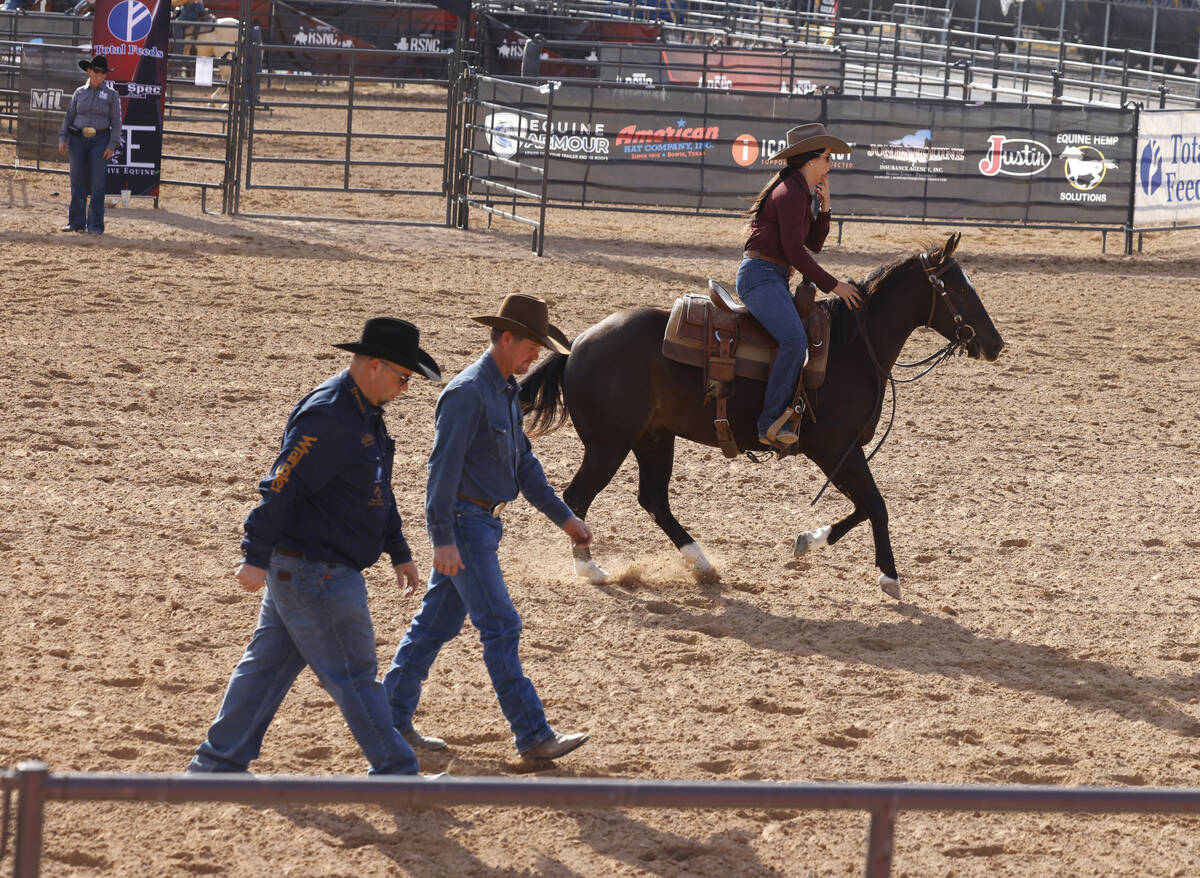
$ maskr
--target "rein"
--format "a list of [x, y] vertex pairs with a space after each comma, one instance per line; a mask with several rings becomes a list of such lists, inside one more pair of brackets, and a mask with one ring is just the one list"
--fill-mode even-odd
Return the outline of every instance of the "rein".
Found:
[[[928, 251], [919, 254], [920, 265], [930, 285], [931, 293], [931, 308], [924, 328], [930, 328], [939, 298], [944, 302], [955, 323], [955, 338], [929, 356], [912, 363], [898, 363], [894, 365], [904, 368], [917, 368], [929, 364], [920, 374], [906, 379], [898, 379], [882, 367], [870, 341], [862, 308], [854, 311], [856, 323], [872, 363], [882, 381], [876, 384], [876, 394], [872, 412], [877, 408], [882, 409], [882, 397], [885, 383], [890, 384], [892, 392], [892, 409], [885, 432], [865, 459], [868, 464], [886, 441], [894, 424], [897, 405], [896, 384], [901, 383], [912, 383], [928, 374], [936, 367], [958, 352], [964, 351], [966, 346], [976, 335], [974, 328], [965, 321], [950, 297], [948, 289], [941, 277], [955, 262], [952, 258], [935, 267], [930, 263]], [[845, 451], [809, 505], [817, 503], [857, 444], [857, 439], [869, 424], [872, 414]], [[865, 309], [866, 291], [860, 285], [854, 284], [863, 294]]]

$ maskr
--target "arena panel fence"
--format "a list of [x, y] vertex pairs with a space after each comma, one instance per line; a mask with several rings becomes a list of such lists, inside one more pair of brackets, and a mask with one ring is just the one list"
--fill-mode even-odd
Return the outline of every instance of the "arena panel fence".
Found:
[[25, 762], [14, 772], [0, 773], [4, 799], [4, 837], [7, 841], [11, 795], [17, 793], [14, 878], [35, 878], [39, 875], [46, 805], [50, 801], [121, 801], [171, 804], [214, 802], [267, 805], [296, 804], [367, 804], [393, 808], [472, 806], [513, 806], [564, 809], [615, 808], [851, 810], [870, 813], [865, 866], [866, 878], [890, 876], [896, 845], [896, 822], [901, 811], [962, 812], [1049, 812], [1107, 814], [1200, 814], [1200, 788], [1061, 787], [1045, 785], [972, 785], [888, 783], [795, 783], [791, 782], [544, 778], [540, 779], [417, 777], [340, 778], [336, 777], [51, 773], [41, 762]]
[[284, 68], [265, 70], [251, 63], [241, 110], [246, 114], [244, 176], [235, 196], [233, 213], [247, 217], [405, 225], [445, 225], [452, 136], [447, 73], [429, 74], [436, 66], [421, 62], [446, 61], [445, 53], [373, 49], [309, 44], [303, 47], [303, 66], [310, 66], [312, 57], [329, 59], [317, 69], [293, 69], [288, 56], [294, 47], [264, 44], [258, 49]]
[[[174, 29], [169, 43], [167, 88], [165, 99], [161, 185], [200, 189], [202, 210], [207, 211], [208, 194], [224, 192], [227, 184], [228, 150], [232, 111], [227, 91], [234, 76], [235, 58], [214, 58], [211, 85], [197, 85], [195, 47], [210, 37], [187, 39]], [[25, 12], [0, 14], [0, 146], [13, 149], [13, 158], [0, 164], [3, 168], [66, 175], [67, 163], [52, 150], [46, 155], [18, 158], [15, 151], [20, 103], [31, 99], [20, 91], [21, 60], [27, 46], [57, 48], [84, 58], [92, 40], [92, 19], [48, 13]], [[68, 89], [82, 83], [82, 74], [75, 74]]]

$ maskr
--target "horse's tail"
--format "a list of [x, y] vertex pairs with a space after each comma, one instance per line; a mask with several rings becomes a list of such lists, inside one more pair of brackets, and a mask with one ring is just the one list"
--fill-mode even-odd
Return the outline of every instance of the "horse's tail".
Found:
[[533, 437], [550, 433], [562, 426], [567, 420], [569, 413], [564, 403], [562, 385], [568, 354], [554, 353], [536, 366], [520, 383], [520, 398], [524, 411], [533, 417], [526, 424], [526, 432]]

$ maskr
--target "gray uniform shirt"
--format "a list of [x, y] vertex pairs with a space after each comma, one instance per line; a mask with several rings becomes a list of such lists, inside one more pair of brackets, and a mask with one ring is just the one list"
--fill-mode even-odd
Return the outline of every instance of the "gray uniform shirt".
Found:
[[109, 148], [115, 151], [121, 139], [122, 122], [119, 94], [106, 82], [94, 89], [88, 83], [80, 87], [74, 92], [68, 107], [58, 135], [60, 144], [67, 142], [69, 128], [93, 127], [99, 131], [108, 128]]

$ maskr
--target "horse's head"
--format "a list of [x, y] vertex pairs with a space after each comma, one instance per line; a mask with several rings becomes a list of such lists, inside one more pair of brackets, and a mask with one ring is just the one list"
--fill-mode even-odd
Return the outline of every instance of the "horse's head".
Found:
[[950, 235], [945, 245], [922, 253], [917, 257], [931, 289], [928, 317], [924, 322], [948, 340], [960, 342], [969, 356], [994, 361], [1004, 346], [1004, 341], [995, 327], [968, 275], [953, 256], [961, 238], [959, 232]]

